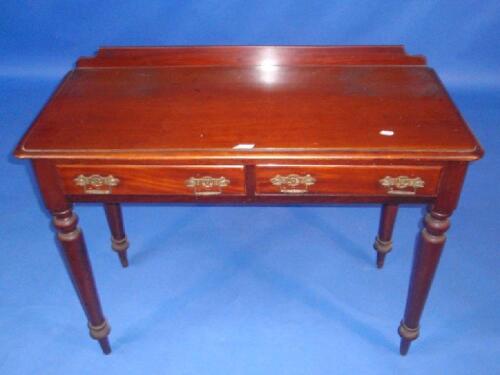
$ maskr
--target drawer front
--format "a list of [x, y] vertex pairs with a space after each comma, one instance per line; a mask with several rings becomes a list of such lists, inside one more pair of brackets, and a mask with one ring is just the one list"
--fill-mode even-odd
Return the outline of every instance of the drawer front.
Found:
[[202, 166], [182, 165], [178, 166], [144, 165], [58, 165], [57, 168], [63, 183], [63, 188], [66, 194], [78, 195], [83, 194], [142, 195], [177, 195], [198, 196], [245, 195], [245, 183], [243, 166], [234, 165], [224, 166]]
[[402, 196], [432, 196], [436, 194], [441, 168], [437, 166], [375, 166], [339, 165], [334, 166], [316, 165], [290, 165], [286, 166], [266, 165], [257, 165], [256, 170], [256, 195], [308, 195], [312, 194], [325, 195], [333, 194], [337, 195], [379, 195]]

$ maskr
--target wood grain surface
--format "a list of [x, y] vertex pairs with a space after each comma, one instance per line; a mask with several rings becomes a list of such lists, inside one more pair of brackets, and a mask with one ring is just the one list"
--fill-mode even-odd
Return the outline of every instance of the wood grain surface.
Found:
[[[219, 158], [260, 158], [273, 156], [290, 157], [290, 151], [301, 157], [352, 158], [356, 156], [367, 158], [439, 158], [449, 160], [475, 160], [482, 154], [481, 148], [454, 106], [435, 73], [425, 65], [377, 64], [355, 65], [331, 63], [328, 57], [345, 56], [370, 56], [374, 53], [391, 56], [406, 56], [396, 47], [393, 52], [377, 52], [358, 48], [353, 52], [331, 47], [285, 48], [279, 50], [285, 62], [258, 57], [267, 51], [266, 47], [213, 49], [199, 48], [186, 49], [178, 56], [176, 50], [158, 48], [155, 56], [182, 58], [193, 63], [184, 65], [146, 66], [138, 62], [136, 66], [79, 68], [70, 72], [17, 148], [16, 155], [23, 158], [67, 158], [164, 159], [196, 156], [202, 159]], [[105, 56], [96, 59], [118, 58], [122, 55], [142, 56], [153, 52], [146, 50], [101, 50]], [[216, 65], [196, 65], [197, 60], [205, 58], [208, 53], [229, 63]], [[311, 65], [299, 63], [307, 58], [312, 59]], [[251, 149], [239, 148], [240, 144], [252, 145]]]

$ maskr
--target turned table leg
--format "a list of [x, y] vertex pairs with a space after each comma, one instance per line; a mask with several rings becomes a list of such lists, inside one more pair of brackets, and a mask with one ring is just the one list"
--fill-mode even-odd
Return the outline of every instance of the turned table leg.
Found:
[[90, 336], [98, 341], [104, 353], [109, 354], [111, 350], [108, 338], [110, 331], [110, 327], [103, 314], [96, 287], [82, 232], [77, 224], [78, 218], [73, 212], [71, 208], [61, 211], [56, 211], [52, 212], [53, 216], [54, 225], [57, 230], [57, 236], [62, 248], [62, 254], [66, 264], [67, 268], [88, 320], [88, 325]]
[[383, 267], [386, 254], [392, 250], [392, 235], [393, 229], [399, 206], [398, 204], [392, 204], [388, 203], [383, 205], [381, 212], [378, 234], [375, 240], [374, 248], [377, 252], [376, 264], [379, 269]]
[[450, 225], [449, 218], [450, 214], [445, 214], [430, 210], [428, 214], [425, 216], [424, 227], [422, 231], [414, 254], [413, 265], [404, 318], [401, 322], [398, 331], [401, 337], [400, 352], [403, 356], [408, 352], [411, 342], [417, 338], [419, 334], [419, 323], [423, 310], [432, 282], [440, 257], [446, 239], [445, 234]]
[[121, 208], [120, 204], [116, 203], [105, 203], [104, 206], [106, 216], [111, 233], [112, 249], [117, 252], [120, 262], [123, 267], [128, 267], [127, 251], [129, 243], [125, 234], [122, 215]]

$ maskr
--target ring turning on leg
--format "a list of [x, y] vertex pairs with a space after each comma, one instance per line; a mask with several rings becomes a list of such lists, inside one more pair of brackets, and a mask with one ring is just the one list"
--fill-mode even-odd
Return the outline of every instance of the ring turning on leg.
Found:
[[388, 204], [390, 203], [382, 205], [378, 235], [375, 240], [374, 248], [377, 252], [377, 261], [376, 259], [377, 268], [382, 268], [384, 264], [386, 254], [392, 250], [392, 234], [397, 213], [399, 205], [395, 204]]
[[111, 232], [111, 237], [112, 249], [117, 252], [120, 262], [123, 267], [128, 267], [127, 251], [129, 243], [125, 234], [120, 204], [116, 203], [105, 203], [104, 205], [106, 216]]
[[392, 240], [385, 241], [381, 240], [379, 236], [378, 235], [375, 239], [374, 248], [377, 252], [377, 261], [376, 259], [377, 268], [381, 268], [383, 267], [386, 254], [390, 252], [392, 249], [393, 244]]
[[128, 267], [127, 250], [129, 247], [129, 243], [126, 236], [120, 239], [117, 239], [111, 236], [112, 248], [118, 254], [120, 262], [123, 267]]
[[400, 352], [402, 355], [406, 355], [409, 349], [411, 341], [417, 339], [419, 335], [420, 327], [417, 326], [416, 328], [410, 328], [405, 325], [404, 321], [401, 321], [400, 325], [398, 329], [398, 332], [402, 339], [401, 342], [400, 348]]
[[111, 330], [111, 328], [105, 318], [102, 323], [98, 325], [92, 325], [90, 322], [88, 323], [89, 333], [92, 338], [98, 341], [104, 354], [111, 354], [111, 348], [108, 340], [108, 336]]

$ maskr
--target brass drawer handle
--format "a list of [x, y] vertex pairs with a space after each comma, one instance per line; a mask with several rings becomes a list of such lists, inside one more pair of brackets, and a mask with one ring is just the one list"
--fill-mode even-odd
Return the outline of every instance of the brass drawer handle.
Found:
[[[425, 186], [425, 182], [419, 177], [411, 178], [407, 176], [401, 176], [395, 177], [387, 176], [379, 180], [379, 184], [383, 187], [387, 188], [387, 193], [393, 195], [415, 195], [418, 188], [422, 188]], [[408, 189], [410, 190], [403, 190]]]
[[83, 192], [86, 194], [109, 194], [112, 192], [112, 188], [116, 186], [120, 183], [120, 180], [112, 175], [104, 176], [98, 175], [96, 174], [88, 176], [81, 174], [73, 180], [76, 185], [83, 187]]
[[290, 174], [286, 176], [282, 176], [278, 174], [269, 180], [273, 185], [278, 186], [281, 193], [296, 194], [307, 193], [309, 186], [315, 185], [316, 179], [309, 174], [302, 176], [295, 174]]
[[210, 176], [205, 176], [200, 178], [195, 177], [191, 177], [185, 181], [185, 186], [192, 189], [194, 194], [201, 196], [220, 195], [222, 192], [222, 188], [226, 187], [230, 184], [230, 180], [224, 177], [215, 178]]

